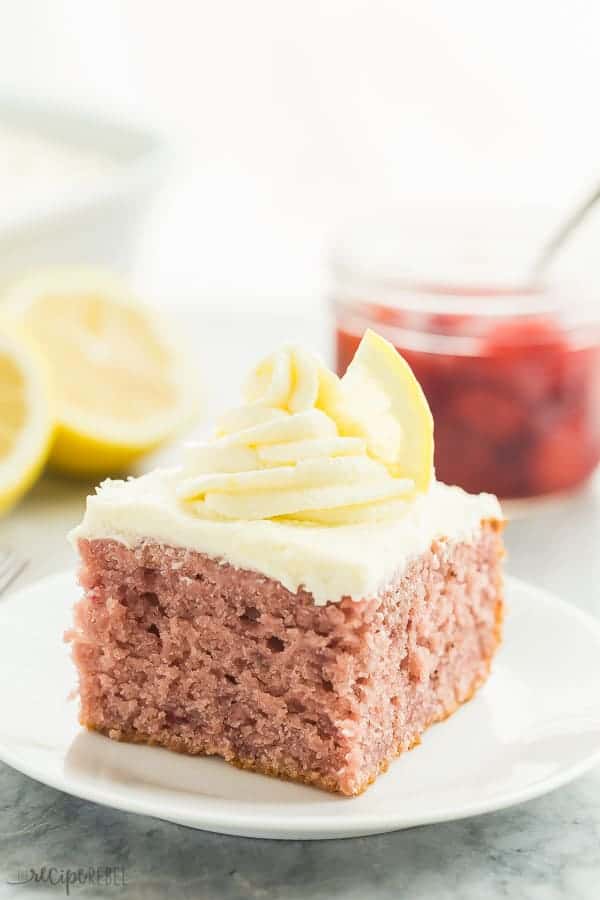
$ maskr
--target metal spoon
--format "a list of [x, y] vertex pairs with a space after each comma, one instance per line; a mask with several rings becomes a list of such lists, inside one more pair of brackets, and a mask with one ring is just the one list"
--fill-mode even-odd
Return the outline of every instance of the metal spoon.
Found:
[[600, 199], [600, 184], [594, 190], [592, 194], [588, 196], [562, 224], [561, 226], [544, 246], [539, 254], [531, 271], [532, 281], [539, 282], [558, 252], [569, 239]]

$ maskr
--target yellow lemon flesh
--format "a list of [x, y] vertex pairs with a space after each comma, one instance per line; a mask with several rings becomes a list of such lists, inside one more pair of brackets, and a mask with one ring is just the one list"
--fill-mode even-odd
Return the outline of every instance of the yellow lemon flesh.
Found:
[[94, 270], [56, 270], [30, 277], [15, 285], [6, 298], [3, 308], [38, 345], [51, 371], [56, 402], [57, 432], [50, 456], [50, 464], [69, 473], [96, 476], [122, 471], [135, 459], [163, 443], [189, 421], [196, 409], [197, 391], [193, 382], [189, 357], [163, 320], [131, 298], [126, 287], [114, 276]]
[[4, 513], [14, 505], [36, 479], [47, 458], [53, 435], [53, 424], [48, 388], [48, 377], [43, 363], [38, 357], [34, 348], [28, 346], [27, 341], [0, 325], [0, 513]]

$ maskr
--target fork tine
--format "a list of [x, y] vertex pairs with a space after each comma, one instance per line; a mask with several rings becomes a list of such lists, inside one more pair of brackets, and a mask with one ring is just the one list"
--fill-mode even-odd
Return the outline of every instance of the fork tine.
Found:
[[13, 550], [6, 548], [2, 548], [0, 551], [0, 576], [12, 565], [15, 558], [15, 554]]
[[11, 548], [5, 548], [3, 552], [4, 554], [0, 562], [0, 575], [2, 575], [6, 572], [11, 571], [17, 567], [21, 570], [27, 561], [25, 557], [22, 556], [16, 551]]
[[9, 564], [15, 559], [17, 555], [12, 547], [2, 546], [0, 549], [0, 571]]
[[23, 570], [27, 564], [27, 560], [11, 550], [2, 550], [0, 557], [0, 595], [4, 592], [12, 582]]
[[11, 552], [6, 554], [0, 566], [0, 595], [6, 589], [24, 568], [27, 561], [23, 558], [19, 557], [16, 553]]

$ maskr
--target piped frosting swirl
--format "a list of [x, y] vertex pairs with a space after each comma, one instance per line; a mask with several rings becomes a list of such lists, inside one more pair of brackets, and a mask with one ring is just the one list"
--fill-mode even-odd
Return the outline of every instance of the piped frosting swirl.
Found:
[[369, 443], [354, 424], [341, 381], [312, 354], [298, 347], [286, 347], [263, 360], [250, 375], [244, 390], [245, 405], [229, 411], [218, 420], [215, 435], [209, 441], [188, 445], [184, 450], [184, 462], [177, 488], [177, 497], [199, 517], [226, 520], [289, 519], [301, 522], [335, 525], [374, 521], [402, 516], [415, 489], [413, 481], [391, 473], [387, 467], [370, 453]]

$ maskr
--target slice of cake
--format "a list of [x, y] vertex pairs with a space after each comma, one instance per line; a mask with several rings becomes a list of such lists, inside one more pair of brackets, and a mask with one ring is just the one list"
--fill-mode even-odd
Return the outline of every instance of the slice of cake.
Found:
[[451, 714], [485, 679], [500, 638], [502, 611], [502, 516], [497, 500], [489, 495], [472, 496], [432, 478], [432, 422], [426, 402], [407, 365], [383, 339], [369, 332], [341, 382], [312, 355], [288, 347], [259, 364], [246, 385], [246, 404], [222, 417], [212, 440], [186, 448], [183, 467], [124, 481], [106, 481], [88, 501], [84, 521], [72, 534], [82, 559], [80, 578], [85, 596], [77, 603], [71, 640], [78, 673], [82, 724], [116, 739], [158, 744], [184, 753], [217, 755], [239, 766], [351, 795], [362, 792], [396, 755], [418, 743], [425, 728]]

